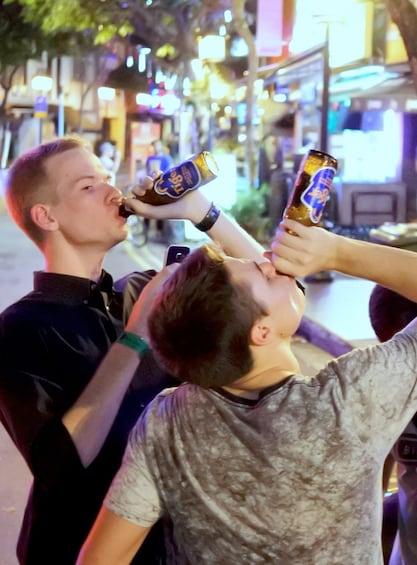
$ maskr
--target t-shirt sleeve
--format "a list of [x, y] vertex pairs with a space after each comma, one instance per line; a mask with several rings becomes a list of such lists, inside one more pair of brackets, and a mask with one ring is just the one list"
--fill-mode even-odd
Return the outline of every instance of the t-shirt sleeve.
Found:
[[346, 424], [357, 430], [357, 435], [364, 440], [378, 429], [378, 438], [384, 447], [388, 442], [393, 443], [417, 410], [417, 325], [413, 323], [389, 341], [366, 348], [355, 350], [330, 363], [329, 368], [334, 371], [339, 383], [338, 396], [333, 399], [335, 403], [343, 403]]
[[105, 498], [104, 505], [117, 515], [142, 527], [151, 527], [161, 516], [161, 504], [152, 469], [152, 459], [151, 450], [147, 450], [146, 443], [150, 440], [146, 436], [147, 423], [152, 416], [152, 408], [153, 402], [141, 416], [130, 434], [128, 443], [121, 466]]

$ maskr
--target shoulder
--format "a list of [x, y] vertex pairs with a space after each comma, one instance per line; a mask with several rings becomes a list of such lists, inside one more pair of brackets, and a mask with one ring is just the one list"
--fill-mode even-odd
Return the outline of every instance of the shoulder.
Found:
[[135, 292], [139, 293], [143, 288], [157, 273], [154, 269], [150, 269], [142, 272], [135, 271], [115, 281], [113, 286], [116, 291], [121, 292]]
[[39, 363], [45, 362], [49, 355], [48, 338], [51, 332], [50, 325], [48, 318], [42, 315], [42, 309], [38, 307], [36, 303], [24, 302], [19, 301], [5, 310], [0, 316], [0, 369], [3, 380], [7, 371], [21, 367], [26, 367], [28, 374], [35, 371], [35, 366]]
[[38, 324], [42, 319], [41, 314], [46, 298], [33, 291], [7, 307], [0, 315], [0, 327], [7, 327], [11, 330], [16, 326], [23, 324], [27, 327]]
[[167, 154], [163, 156], [164, 162], [167, 167], [171, 167], [174, 163], [173, 158], [168, 154]]
[[171, 386], [160, 391], [148, 405], [144, 410], [137, 423], [136, 428], [137, 433], [142, 434], [146, 428], [148, 432], [152, 429], [156, 434], [163, 433], [164, 426], [170, 426], [171, 419], [186, 417], [190, 414], [190, 404], [195, 403], [198, 396], [200, 387], [187, 383], [181, 383], [177, 386]]

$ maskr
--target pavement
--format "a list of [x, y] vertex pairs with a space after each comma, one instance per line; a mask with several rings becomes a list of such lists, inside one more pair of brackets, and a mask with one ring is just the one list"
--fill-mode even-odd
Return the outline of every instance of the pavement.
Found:
[[[294, 350], [300, 361], [302, 373], [312, 375], [333, 357], [356, 347], [375, 342], [375, 336], [369, 323], [367, 312], [367, 303], [372, 287], [372, 283], [337, 274], [332, 282], [307, 283], [307, 309], [298, 334], [294, 340]], [[17, 565], [15, 546], [31, 477], [26, 465], [0, 425], [0, 565]], [[0, 311], [32, 289], [32, 272], [43, 268], [42, 258], [38, 250], [13, 224], [4, 209], [0, 209]], [[129, 242], [118, 245], [108, 255], [104, 265], [116, 278], [134, 270], [143, 270], [148, 268], [161, 269], [166, 246], [151, 241], [146, 246], [137, 248]]]

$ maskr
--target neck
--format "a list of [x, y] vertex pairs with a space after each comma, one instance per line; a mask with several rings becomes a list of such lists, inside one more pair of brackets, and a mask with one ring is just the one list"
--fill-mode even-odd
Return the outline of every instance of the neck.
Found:
[[97, 250], [87, 249], [80, 250], [73, 247], [69, 247], [57, 250], [47, 246], [44, 252], [45, 260], [45, 271], [90, 279], [98, 282], [102, 272], [102, 267], [105, 256], [105, 251], [98, 252]]
[[262, 348], [251, 347], [254, 359], [254, 366], [252, 370], [240, 379], [227, 386], [221, 387], [230, 392], [230, 393], [248, 398], [257, 398], [260, 391], [280, 382], [293, 374], [298, 373], [300, 369], [299, 364], [294, 354], [291, 349], [291, 339], [282, 342], [271, 348]]

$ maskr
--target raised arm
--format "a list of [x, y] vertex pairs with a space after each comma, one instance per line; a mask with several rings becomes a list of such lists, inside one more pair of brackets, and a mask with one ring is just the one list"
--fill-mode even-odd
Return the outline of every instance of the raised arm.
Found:
[[[198, 190], [194, 190], [172, 204], [153, 206], [134, 199], [128, 199], [129, 206], [140, 216], [159, 219], [180, 219], [189, 220], [195, 224], [200, 223], [210, 209], [211, 201]], [[227, 254], [234, 257], [251, 259], [255, 261], [263, 261], [264, 247], [246, 232], [228, 215], [223, 210], [217, 220], [207, 234], [211, 239], [219, 244]], [[151, 188], [152, 178], [146, 177], [142, 182], [143, 187]], [[144, 194], [145, 188], [139, 187], [134, 190], [139, 194]]]
[[306, 227], [296, 222], [289, 220], [284, 220], [281, 224], [271, 245], [271, 259], [278, 271], [296, 277], [302, 277], [321, 270], [335, 270], [349, 275], [371, 280], [395, 291], [413, 301], [417, 302], [417, 286], [414, 279], [417, 272], [417, 253], [379, 244], [351, 239], [337, 235], [318, 227]]
[[[102, 446], [113, 423], [127, 389], [143, 356], [144, 355], [123, 344], [116, 342], [112, 346], [89, 383], [77, 400], [62, 418], [62, 422], [70, 434], [79, 454], [82, 463], [86, 466], [95, 458]], [[165, 268], [146, 285], [133, 309], [126, 327], [126, 331], [137, 335], [147, 340], [147, 316], [155, 294], [168, 276], [177, 266], [172, 265]]]

